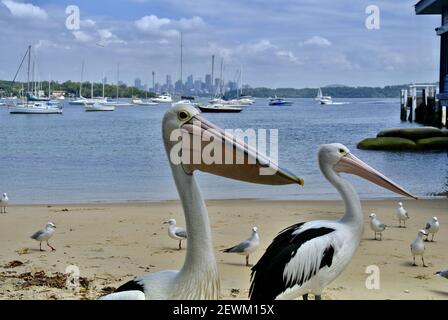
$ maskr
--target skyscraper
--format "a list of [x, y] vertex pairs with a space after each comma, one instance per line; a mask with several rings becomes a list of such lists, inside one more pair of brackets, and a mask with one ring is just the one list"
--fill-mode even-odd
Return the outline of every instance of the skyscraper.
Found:
[[142, 87], [142, 83], [140, 78], [136, 78], [134, 82], [134, 85], [137, 89], [141, 89]]
[[171, 92], [173, 91], [172, 88], [173, 90], [172, 86], [173, 88], [172, 84], [172, 80], [171, 75], [166, 75], [166, 91]]
[[212, 78], [210, 74], [206, 74], [205, 79], [205, 87], [208, 92], [212, 92], [213, 91], [212, 88]]

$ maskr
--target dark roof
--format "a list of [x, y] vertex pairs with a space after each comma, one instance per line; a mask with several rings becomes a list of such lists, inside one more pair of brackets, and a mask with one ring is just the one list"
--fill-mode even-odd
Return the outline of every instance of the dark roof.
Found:
[[420, 0], [415, 6], [415, 10], [417, 15], [424, 14], [441, 14], [442, 12], [442, 8], [444, 7], [448, 7], [448, 0]]

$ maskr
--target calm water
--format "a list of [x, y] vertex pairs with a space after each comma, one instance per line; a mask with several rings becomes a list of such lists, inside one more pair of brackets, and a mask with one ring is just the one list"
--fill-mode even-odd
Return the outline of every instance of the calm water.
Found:
[[[0, 107], [0, 192], [6, 191], [13, 203], [72, 203], [102, 201], [153, 200], [177, 199], [177, 193], [172, 179], [161, 138], [161, 119], [168, 106], [142, 107], [123, 107], [109, 113], [85, 113], [81, 107], [66, 105], [63, 115], [10, 115], [5, 107]], [[446, 153], [373, 152], [356, 150], [356, 143], [366, 137], [372, 137], [383, 128], [412, 126], [399, 121], [399, 102], [395, 100], [361, 99], [339, 99], [340, 105], [320, 106], [312, 99], [296, 99], [293, 106], [279, 107], [268, 107], [265, 99], [258, 99], [256, 105], [248, 107], [240, 114], [204, 114], [207, 118], [224, 128], [279, 128], [279, 164], [305, 179], [305, 187], [290, 186], [274, 187], [238, 182], [200, 173], [198, 179], [204, 195], [209, 199], [224, 198], [303, 199], [337, 199], [338, 195], [320, 174], [316, 159], [316, 150], [320, 143], [340, 142], [346, 145], [359, 157], [417, 195], [426, 196], [430, 193], [444, 190], [448, 181], [448, 162]], [[362, 198], [375, 198], [390, 197], [395, 195], [356, 177], [350, 177]]]

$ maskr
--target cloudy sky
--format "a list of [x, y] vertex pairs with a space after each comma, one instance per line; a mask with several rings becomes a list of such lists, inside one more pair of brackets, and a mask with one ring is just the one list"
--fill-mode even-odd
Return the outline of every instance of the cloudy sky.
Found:
[[[85, 79], [99, 82], [104, 72], [110, 81], [116, 81], [116, 65], [120, 62], [120, 79], [130, 84], [138, 76], [146, 83], [151, 77], [151, 71], [156, 71], [156, 81], [163, 82], [166, 74], [171, 74], [174, 81], [180, 78], [180, 32], [184, 34], [184, 80], [189, 73], [202, 78], [211, 71], [211, 54], [224, 59], [226, 80], [234, 80], [238, 69], [243, 66], [244, 82], [254, 86], [281, 87], [314, 87], [332, 84], [379, 86], [402, 83], [436, 81], [438, 74], [439, 41], [434, 30], [440, 23], [439, 16], [415, 16], [413, 5], [418, 1], [398, 0], [356, 0], [281, 0], [107, 0], [102, 1], [74, 0], [0, 0], [0, 79], [12, 79], [28, 44], [32, 44], [37, 59], [38, 73], [42, 79], [79, 80], [82, 61], [85, 60]], [[66, 28], [66, 7], [76, 5], [80, 11], [80, 23], [78, 31]], [[379, 29], [369, 30], [366, 26], [368, 5], [376, 5], [380, 10]], [[21, 80], [26, 78], [22, 71]]]

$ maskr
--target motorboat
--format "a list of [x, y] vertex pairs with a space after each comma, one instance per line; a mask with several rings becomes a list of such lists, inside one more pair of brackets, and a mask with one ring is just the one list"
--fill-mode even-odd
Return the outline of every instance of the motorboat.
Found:
[[114, 111], [116, 106], [103, 104], [101, 103], [97, 102], [92, 105], [85, 104], [84, 109], [87, 112], [93, 112], [110, 111]]
[[282, 99], [284, 98], [280, 98], [274, 97], [276, 98], [270, 98], [269, 101], [269, 106], [288, 106], [293, 104], [293, 102], [288, 100]]
[[150, 99], [152, 100], [152, 102], [159, 103], [172, 103], [172, 98], [170, 94], [166, 93], [163, 94], [158, 96], [158, 97]]
[[136, 98], [132, 99], [131, 103], [135, 105], [146, 106], [154, 105], [158, 105], [158, 103], [150, 101], [151, 100], [143, 100], [139, 98]]
[[322, 92], [321, 88], [319, 88], [318, 91], [317, 95], [315, 99], [315, 100], [319, 101], [320, 104], [332, 104], [332, 97], [330, 96], [324, 96]]
[[242, 111], [242, 108], [227, 105], [217, 104], [209, 104], [211, 105], [203, 106], [197, 106], [197, 108], [199, 108], [201, 112], [208, 113], [238, 113]]

